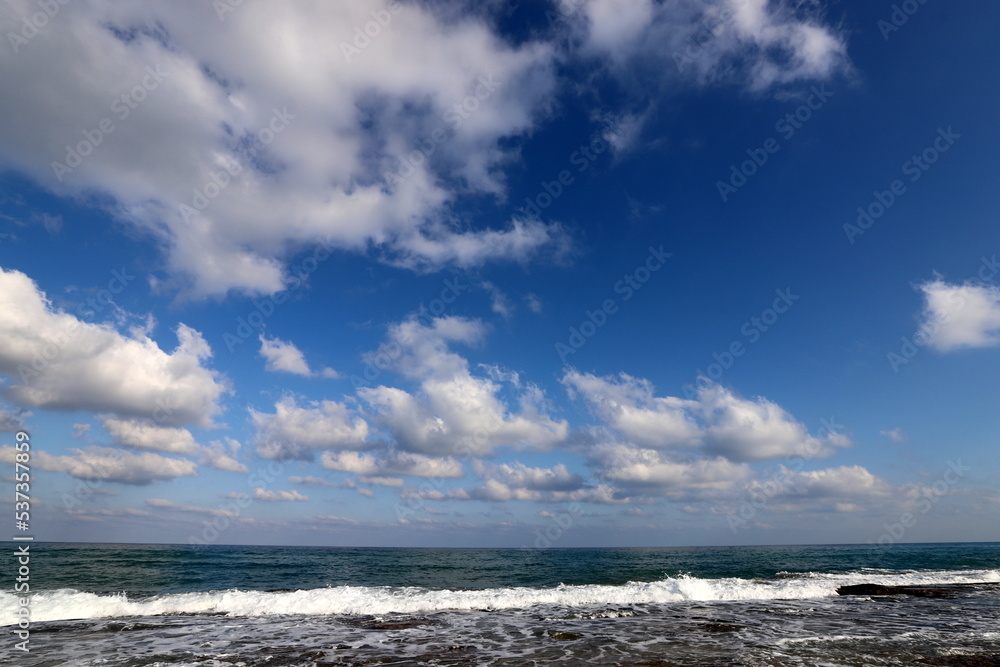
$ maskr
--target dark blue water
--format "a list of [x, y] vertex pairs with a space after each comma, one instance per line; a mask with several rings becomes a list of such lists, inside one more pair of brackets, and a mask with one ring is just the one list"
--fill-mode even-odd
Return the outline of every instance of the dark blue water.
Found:
[[[60, 544], [32, 544], [32, 651], [11, 665], [131, 665], [514, 664], [809, 665], [903, 665], [918, 659], [954, 660], [1000, 654], [1000, 543], [930, 545], [616, 549], [420, 549]], [[947, 598], [837, 596], [838, 586], [868, 582], [889, 585], [956, 585]], [[15, 624], [16, 598], [5, 592], [0, 595], [0, 621]], [[11, 548], [2, 555], [6, 572], [16, 571]]]

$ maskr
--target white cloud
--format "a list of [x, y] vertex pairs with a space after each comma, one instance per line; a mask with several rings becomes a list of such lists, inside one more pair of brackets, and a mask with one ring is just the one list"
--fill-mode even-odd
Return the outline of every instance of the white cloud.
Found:
[[262, 334], [260, 338], [261, 345], [260, 354], [266, 361], [265, 366], [266, 370], [276, 372], [286, 372], [303, 376], [310, 377], [336, 378], [340, 375], [331, 368], [324, 368], [315, 372], [311, 370], [305, 359], [303, 354], [293, 343], [276, 339], [268, 339]]
[[307, 407], [299, 407], [293, 397], [286, 397], [275, 404], [275, 414], [260, 413], [250, 408], [251, 418], [256, 428], [256, 450], [259, 455], [269, 458], [292, 457], [297, 458], [310, 457], [312, 451], [326, 449], [365, 449], [368, 445], [369, 428], [367, 422], [345, 404], [332, 401], [313, 402]]
[[313, 476], [291, 476], [287, 478], [290, 483], [311, 486], [334, 487], [340, 486], [338, 484], [324, 479]]
[[435, 455], [483, 455], [503, 446], [547, 448], [565, 439], [569, 428], [565, 420], [555, 421], [546, 414], [546, 401], [540, 389], [533, 385], [525, 386], [517, 396], [519, 411], [513, 412], [499, 395], [502, 386], [490, 379], [472, 375], [467, 360], [449, 349], [449, 343], [475, 344], [482, 340], [486, 329], [479, 321], [456, 317], [435, 318], [428, 326], [411, 319], [391, 327], [387, 341], [371, 359], [391, 359], [391, 368], [419, 383], [419, 392], [411, 393], [399, 388], [384, 386], [360, 389], [357, 394], [371, 409], [399, 447], [406, 450]]
[[400, 451], [387, 451], [380, 454], [364, 454], [356, 452], [324, 452], [321, 458], [321, 464], [326, 469], [353, 473], [371, 478], [389, 475], [397, 475], [436, 478], [459, 478], [463, 476], [462, 464], [450, 457], [441, 458]]
[[23, 419], [31, 415], [31, 412], [22, 410], [11, 410], [0, 408], [0, 432], [14, 432], [22, 430], [24, 427]]
[[491, 310], [505, 319], [509, 319], [513, 314], [514, 308], [507, 295], [494, 284], [488, 281], [481, 282], [481, 287], [489, 293], [491, 298]]
[[213, 441], [207, 446], [200, 448], [200, 463], [221, 470], [248, 473], [248, 467], [235, 459], [241, 447], [241, 442], [225, 436], [224, 441]]
[[[609, 56], [618, 77], [640, 68], [634, 67], [636, 59], [652, 59], [661, 65], [654, 71], [665, 80], [672, 81], [679, 76], [690, 77], [703, 84], [719, 81], [738, 82], [756, 91], [801, 80], [824, 78], [849, 69], [844, 37], [820, 23], [820, 3], [759, 0], [686, 0], [657, 4], [650, 0], [584, 0], [581, 11], [572, 14], [570, 21], [584, 38], [584, 48], [591, 53]], [[574, 0], [561, 0], [568, 10], [578, 3]]]
[[150, 498], [145, 501], [148, 506], [187, 513], [206, 514], [213, 516], [224, 516], [229, 517], [238, 516], [239, 513], [231, 510], [217, 509], [180, 504], [164, 499]]
[[30, 278], [18, 271], [0, 269], [0, 372], [13, 378], [14, 382], [0, 390], [10, 400], [23, 405], [55, 410], [91, 410], [129, 417], [150, 418], [163, 425], [199, 424], [208, 426], [220, 411], [219, 399], [229, 388], [216, 372], [203, 367], [202, 363], [211, 356], [211, 350], [200, 333], [182, 323], [177, 327], [178, 346], [169, 354], [143, 333], [125, 336], [109, 325], [87, 323], [70, 314], [54, 308]]
[[980, 348], [1000, 345], [1000, 287], [982, 284], [951, 284], [938, 279], [920, 284], [925, 301], [918, 333], [931, 347], [943, 352], [947, 352], [965, 348]]
[[512, 487], [545, 491], [568, 491], [583, 487], [583, 480], [579, 475], [569, 472], [564, 464], [558, 464], [551, 468], [539, 468], [529, 467], [521, 462], [498, 464], [487, 464], [477, 463], [475, 467], [476, 473], [487, 479], [496, 480]]
[[830, 433], [822, 438], [811, 436], [805, 427], [778, 405], [762, 397], [752, 400], [742, 398], [717, 383], [702, 379], [695, 398], [657, 397], [650, 381], [622, 374], [615, 378], [603, 378], [569, 369], [561, 380], [571, 395], [581, 397], [592, 414], [606, 423], [631, 442], [640, 446], [661, 450], [699, 450], [710, 456], [721, 456], [736, 462], [760, 461], [794, 455], [812, 457], [831, 454], [834, 447], [850, 445], [850, 441], [841, 434]]
[[[2, 160], [60, 195], [106, 194], [118, 216], [154, 235], [164, 249], [176, 284], [199, 296], [237, 290], [263, 294], [280, 290], [286, 279], [285, 260], [293, 250], [322, 243], [333, 249], [367, 252], [371, 246], [387, 261], [412, 267], [471, 266], [496, 259], [521, 261], [564, 238], [558, 228], [534, 221], [463, 231], [453, 224], [448, 207], [461, 192], [500, 194], [505, 187], [500, 169], [514, 154], [500, 140], [528, 133], [555, 91], [553, 47], [532, 40], [516, 47], [494, 35], [478, 13], [451, 14], [435, 4], [403, 3], [376, 39], [359, 54], [344, 54], [341, 44], [354, 40], [354, 28], [372, 20], [371, 12], [386, 12], [384, 0], [281, 3], [243, 2], [220, 23], [212, 4], [157, 1], [139, 4], [84, 0], [70, 4], [13, 57], [0, 60], [0, 77], [15, 94], [0, 99]], [[77, 146], [105, 117], [115, 126], [76, 168], [57, 179], [51, 162], [66, 160], [67, 146]], [[21, 30], [20, 19], [39, 10], [31, 0], [12, 0], [0, 14], [0, 35]], [[113, 101], [137, 86], [143, 100], [133, 109]], [[427, 160], [414, 148], [428, 143], [434, 152]], [[59, 91], [60, 105], [50, 104], [52, 91]]]
[[524, 298], [530, 311], [536, 314], [542, 313], [543, 305], [540, 298], [535, 293], [528, 293]]
[[271, 490], [255, 487], [253, 496], [256, 500], [280, 502], [285, 502], [289, 501], [296, 502], [303, 502], [308, 500], [308, 497], [295, 491], [275, 490]]
[[133, 448], [179, 454], [192, 454], [198, 450], [198, 446], [189, 430], [183, 428], [159, 426], [149, 421], [143, 421], [131, 419], [124, 420], [106, 416], [102, 420], [103, 427], [111, 436], [114, 444]]
[[901, 427], [896, 427], [890, 430], [881, 430], [879, 434], [892, 442], [897, 444], [905, 442], [908, 440], [908, 436]]
[[[70, 449], [70, 455], [52, 455], [42, 451], [35, 452], [32, 457], [32, 467], [44, 470], [67, 473], [73, 477], [85, 480], [99, 480], [136, 485], [147, 485], [155, 481], [168, 480], [184, 476], [197, 476], [195, 462], [186, 459], [166, 457], [149, 452], [137, 454], [113, 448], [90, 447], [84, 450]], [[0, 460], [13, 464], [15, 452], [14, 447], [1, 447]]]
[[634, 492], [688, 498], [694, 495], [723, 495], [736, 488], [736, 484], [752, 477], [752, 471], [746, 463], [735, 463], [722, 457], [681, 460], [674, 460], [665, 452], [619, 443], [605, 443], [594, 448], [590, 455], [602, 478]]

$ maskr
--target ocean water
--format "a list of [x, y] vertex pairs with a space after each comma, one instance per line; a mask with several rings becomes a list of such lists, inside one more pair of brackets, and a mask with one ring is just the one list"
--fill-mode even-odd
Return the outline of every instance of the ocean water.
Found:
[[[29, 666], [96, 665], [109, 667], [151, 665], [245, 666], [396, 665], [858, 665], [969, 664], [967, 656], [992, 657], [1000, 666], [1000, 543], [871, 546], [603, 549], [413, 549], [72, 544], [35, 543], [31, 547], [32, 617], [29, 654], [14, 650], [17, 602], [10, 583], [0, 595], [0, 619], [8, 639], [0, 663]], [[837, 586], [859, 583], [896, 585], [969, 584], [946, 598], [837, 596]], [[16, 572], [12, 546], [3, 551], [4, 572]]]

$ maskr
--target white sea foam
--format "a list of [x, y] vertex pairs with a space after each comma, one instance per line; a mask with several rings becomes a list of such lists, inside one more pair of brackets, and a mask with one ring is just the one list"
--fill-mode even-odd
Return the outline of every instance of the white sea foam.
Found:
[[[964, 570], [960, 571], [929, 571], [887, 575], [862, 572], [843, 574], [804, 573], [798, 577], [769, 580], [729, 578], [707, 579], [685, 576], [652, 582], [631, 582], [621, 585], [582, 585], [535, 588], [520, 587], [473, 590], [429, 590], [417, 588], [344, 586], [286, 592], [270, 592], [239, 590], [171, 594], [131, 600], [127, 594], [101, 595], [68, 589], [34, 592], [31, 604], [31, 621], [36, 622], [61, 620], [184, 614], [222, 613], [231, 616], [311, 615], [347, 615], [431, 612], [441, 610], [515, 609], [543, 605], [570, 607], [664, 603], [691, 601], [790, 600], [833, 597], [838, 586], [870, 582], [886, 585], [922, 585], [985, 582], [1000, 582], [1000, 570]], [[0, 592], [0, 625], [17, 624], [18, 599], [14, 594]]]

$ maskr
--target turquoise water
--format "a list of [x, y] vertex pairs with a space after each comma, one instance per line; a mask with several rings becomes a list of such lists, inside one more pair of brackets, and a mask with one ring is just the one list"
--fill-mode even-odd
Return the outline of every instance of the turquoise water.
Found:
[[[1000, 654], [1000, 543], [911, 545], [613, 549], [416, 549], [62, 544], [32, 544], [32, 651], [13, 665], [116, 665], [582, 664], [763, 665], [902, 665], [918, 659]], [[946, 599], [845, 597], [836, 595], [837, 586], [870, 582], [890, 585], [975, 584]], [[0, 593], [0, 623], [14, 624], [15, 596]], [[3, 553], [5, 571], [15, 571], [12, 547]]]

